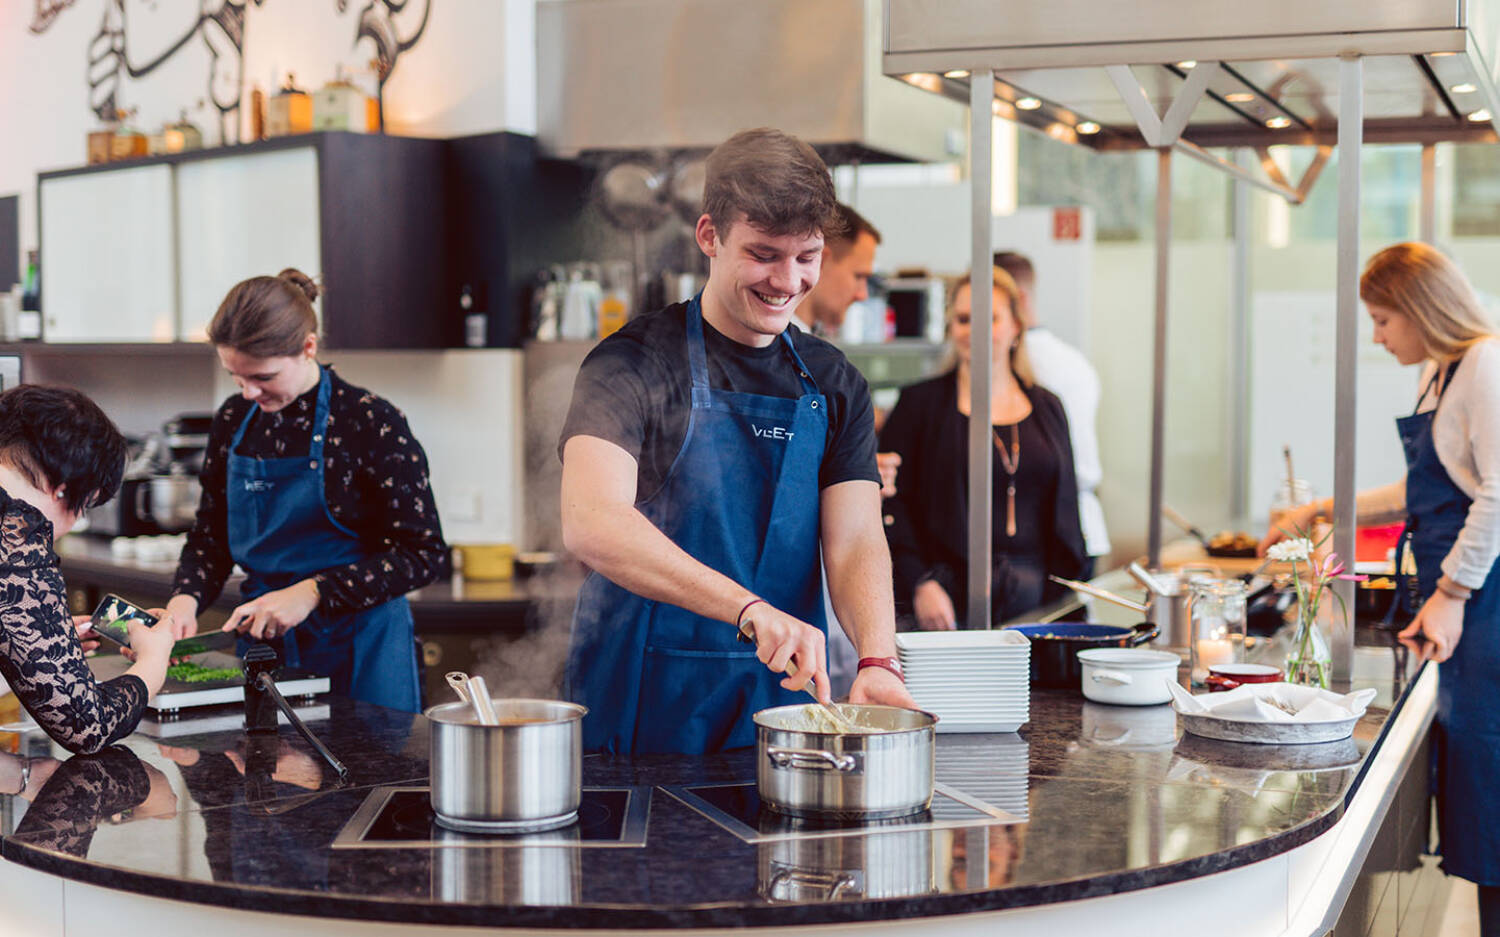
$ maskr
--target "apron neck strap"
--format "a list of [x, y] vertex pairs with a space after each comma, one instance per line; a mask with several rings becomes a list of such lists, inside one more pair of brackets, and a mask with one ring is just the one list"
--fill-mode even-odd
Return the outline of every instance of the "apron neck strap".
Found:
[[[701, 290], [687, 305], [687, 332], [691, 379], [694, 388], [709, 389], [708, 371], [701, 300], [702, 296]], [[778, 340], [794, 365], [802, 385], [804, 394], [816, 394], [820, 391], [792, 343], [790, 326], [780, 333]]]
[[[1437, 387], [1438, 388], [1437, 397], [1439, 404], [1443, 395], [1451, 384], [1452, 379], [1462, 359], [1461, 357], [1449, 363], [1445, 369], [1440, 366], [1435, 367], [1432, 375], [1424, 387], [1422, 392], [1413, 411], [1414, 416], [1430, 393]], [[1438, 379], [1441, 374], [1443, 382], [1438, 386]]]

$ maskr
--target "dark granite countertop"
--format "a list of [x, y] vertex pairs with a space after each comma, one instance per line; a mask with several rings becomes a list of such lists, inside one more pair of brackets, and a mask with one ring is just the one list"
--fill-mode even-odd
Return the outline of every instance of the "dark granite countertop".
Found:
[[[284, 913], [445, 924], [613, 929], [780, 925], [863, 921], [1005, 909], [1104, 895], [1189, 879], [1265, 859], [1311, 840], [1335, 824], [1418, 670], [1385, 632], [1362, 632], [1354, 683], [1381, 691], [1349, 741], [1317, 746], [1260, 747], [1180, 736], [1170, 707], [1116, 707], [1090, 703], [1074, 692], [1034, 690], [1030, 721], [1018, 734], [938, 736], [938, 782], [982, 795], [987, 785], [1008, 788], [1019, 822], [953, 829], [887, 830], [833, 839], [746, 843], [658, 787], [754, 780], [751, 750], [704, 757], [585, 758], [584, 785], [653, 785], [645, 847], [605, 849], [564, 847], [339, 849], [331, 842], [375, 786], [425, 783], [428, 739], [425, 719], [336, 698], [312, 728], [350, 766], [350, 785], [339, 789], [290, 729], [282, 729], [273, 780], [245, 781], [245, 739], [238, 731], [193, 734], [187, 722], [165, 743], [137, 734], [106, 755], [32, 762], [32, 803], [0, 796], [4, 859], [58, 875], [159, 897]], [[777, 875], [800, 866], [805, 886], [788, 892]], [[46, 741], [34, 736], [27, 742], [38, 756]]]
[[[472, 581], [457, 577], [431, 584], [406, 595], [419, 622], [440, 619], [445, 626], [461, 625], [493, 626], [498, 622], [521, 623], [527, 611], [544, 604], [556, 604], [570, 612], [583, 574], [564, 568], [557, 573], [500, 581]], [[128, 597], [135, 593], [161, 597], [170, 593], [177, 560], [145, 560], [114, 555], [107, 539], [82, 534], [63, 537], [57, 544], [64, 579], [71, 584], [92, 584], [123, 593]], [[239, 585], [244, 577], [236, 571], [212, 607], [228, 612], [241, 602]]]

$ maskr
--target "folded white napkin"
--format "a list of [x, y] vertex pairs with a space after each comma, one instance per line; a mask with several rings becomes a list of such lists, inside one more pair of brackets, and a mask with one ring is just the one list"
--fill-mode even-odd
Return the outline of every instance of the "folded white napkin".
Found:
[[1174, 707], [1179, 713], [1208, 715], [1218, 718], [1255, 722], [1306, 723], [1335, 721], [1361, 716], [1377, 692], [1375, 688], [1367, 688], [1340, 695], [1324, 689], [1282, 682], [1274, 683], [1246, 684], [1227, 692], [1193, 695], [1174, 682], [1168, 681], [1174, 700]]

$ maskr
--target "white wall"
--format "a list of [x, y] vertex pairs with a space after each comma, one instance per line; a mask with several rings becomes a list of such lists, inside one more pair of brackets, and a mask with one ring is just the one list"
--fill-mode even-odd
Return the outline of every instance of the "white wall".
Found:
[[[302, 88], [320, 88], [341, 66], [358, 80], [373, 82], [368, 65], [375, 48], [370, 38], [356, 39], [363, 9], [387, 10], [384, 2], [339, 4], [331, 0], [262, 0], [244, 4], [243, 39], [238, 53], [217, 24], [199, 22], [198, 9], [223, 10], [224, 0], [146, 2], [142, 0], [87, 0], [66, 6], [38, 32], [31, 31], [38, 4], [13, 0], [0, 3], [0, 127], [6, 128], [0, 154], [0, 194], [21, 194], [22, 247], [35, 246], [35, 173], [84, 164], [87, 133], [100, 125], [91, 105], [113, 90], [118, 106], [139, 110], [133, 124], [148, 131], [186, 110], [212, 141], [241, 139], [248, 129], [248, 106], [223, 116], [212, 102], [248, 102], [252, 82], [269, 92], [290, 71]], [[399, 40], [417, 39], [398, 55], [385, 86], [385, 110], [388, 128], [397, 134], [445, 137], [504, 130], [535, 133], [534, 0], [408, 0], [400, 13], [389, 16], [385, 26]], [[180, 40], [182, 45], [151, 71], [133, 78], [114, 67], [121, 62], [138, 72]], [[101, 32], [105, 19], [124, 26], [117, 39]]]
[[[431, 478], [446, 539], [451, 543], [480, 542], [509, 542], [525, 548], [523, 507], [522, 428], [523, 367], [521, 351], [496, 349], [437, 352], [326, 352], [319, 359], [334, 365], [343, 379], [381, 395], [402, 410], [429, 458]], [[215, 368], [213, 406], [237, 390], [222, 369]]]

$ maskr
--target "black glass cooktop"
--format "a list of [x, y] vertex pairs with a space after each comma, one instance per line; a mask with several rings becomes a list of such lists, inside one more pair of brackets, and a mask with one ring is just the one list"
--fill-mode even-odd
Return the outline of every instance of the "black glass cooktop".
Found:
[[431, 806], [428, 788], [383, 787], [374, 789], [332, 844], [336, 848], [466, 847], [489, 848], [513, 846], [644, 847], [650, 795], [650, 787], [584, 788], [576, 820], [560, 828], [538, 832], [476, 833], [453, 831], [438, 824]]
[[875, 820], [828, 820], [793, 817], [778, 813], [762, 805], [754, 781], [733, 784], [669, 787], [662, 789], [746, 842], [763, 842], [787, 839], [860, 835], [902, 830], [968, 827], [1018, 822], [1020, 818], [941, 783], [936, 784], [930, 809], [904, 817]]

